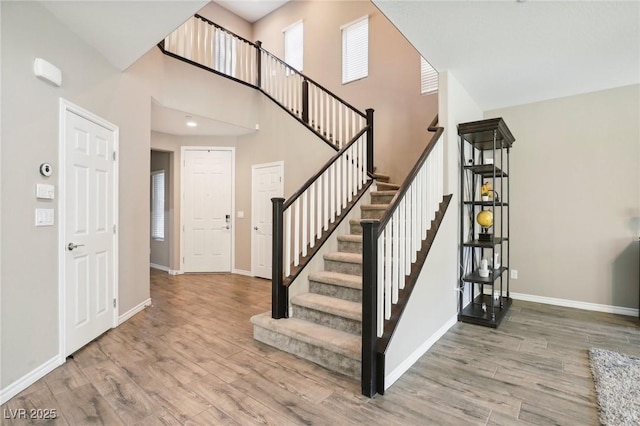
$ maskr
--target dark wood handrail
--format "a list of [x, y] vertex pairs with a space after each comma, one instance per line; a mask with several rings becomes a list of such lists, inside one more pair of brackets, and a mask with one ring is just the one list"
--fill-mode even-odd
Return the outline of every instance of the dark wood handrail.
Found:
[[202, 20], [207, 23], [228, 33], [234, 37], [239, 39], [251, 45], [257, 49], [261, 48], [255, 43], [246, 39], [223, 27], [198, 14], [193, 15], [197, 18]]
[[297, 198], [298, 198], [341, 156], [345, 152], [369, 129], [369, 126], [366, 126], [352, 138], [352, 140], [333, 156], [328, 160], [322, 168], [306, 181], [304, 185], [285, 201], [283, 208], [284, 211], [293, 204]]
[[366, 118], [366, 114], [362, 112], [358, 109], [326, 88], [309, 77], [292, 67], [281, 59], [277, 57], [271, 53], [267, 51], [262, 48], [260, 48], [261, 51], [273, 58], [273, 59], [291, 69], [292, 72], [300, 76], [321, 89], [328, 94], [333, 97], [352, 110], [361, 116], [361, 117]]
[[400, 187], [392, 199], [388, 208], [385, 212], [380, 220], [378, 231], [378, 236], [379, 236], [400, 204], [400, 201], [406, 193], [433, 149], [445, 129], [442, 127], [437, 127], [438, 121], [438, 116], [436, 116], [429, 126], [429, 131], [435, 132], [428, 144], [409, 174]]

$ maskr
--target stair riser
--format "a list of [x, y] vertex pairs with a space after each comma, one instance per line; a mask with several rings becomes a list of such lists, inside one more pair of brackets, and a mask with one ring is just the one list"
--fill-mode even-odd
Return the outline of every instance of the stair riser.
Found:
[[362, 209], [361, 212], [362, 219], [381, 219], [384, 214], [385, 210], [383, 209], [376, 209], [372, 210], [366, 209]]
[[358, 235], [362, 235], [362, 227], [360, 223], [356, 223], [358, 224], [350, 224], [350, 233], [353, 234]]
[[357, 289], [319, 282], [314, 281], [310, 281], [310, 292], [313, 293], [327, 296], [349, 301], [362, 303], [362, 290]]
[[371, 197], [371, 203], [374, 204], [390, 204], [391, 200], [393, 199], [394, 195], [384, 195], [372, 194]]
[[361, 365], [359, 360], [350, 358], [327, 349], [304, 342], [288, 336], [273, 332], [262, 327], [254, 326], [254, 339], [266, 344], [301, 357], [320, 365], [328, 369], [348, 376], [356, 379], [360, 379]]
[[398, 190], [398, 185], [386, 183], [384, 182], [378, 182], [377, 185], [377, 190], [380, 191], [394, 190]]
[[338, 241], [338, 251], [342, 252], [353, 253], [362, 254], [362, 243], [360, 242]]
[[354, 320], [318, 310], [293, 304], [293, 317], [318, 324], [335, 329], [356, 335], [361, 335], [362, 333], [361, 321]]
[[331, 272], [335, 272], [347, 274], [352, 275], [361, 276], [362, 272], [362, 265], [357, 263], [353, 263], [345, 262], [330, 260], [325, 259], [325, 270]]

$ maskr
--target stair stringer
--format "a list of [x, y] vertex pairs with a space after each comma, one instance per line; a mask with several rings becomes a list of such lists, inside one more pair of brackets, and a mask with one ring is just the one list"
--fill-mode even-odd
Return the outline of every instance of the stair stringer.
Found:
[[[435, 343], [457, 322], [457, 257], [450, 254], [456, 253], [458, 237], [457, 218], [454, 208], [447, 214], [445, 213], [432, 246], [420, 272], [413, 290], [384, 355], [384, 391], [398, 379]], [[455, 206], [455, 195], [451, 204]]]
[[376, 181], [369, 187], [334, 231], [328, 238], [323, 245], [289, 286], [288, 290], [289, 300], [289, 317], [292, 317], [292, 306], [290, 302], [293, 297], [297, 295], [309, 292], [309, 275], [324, 271], [325, 267], [324, 255], [330, 253], [338, 251], [338, 236], [348, 234], [350, 234], [350, 220], [360, 220], [361, 212], [360, 206], [371, 202], [371, 192], [376, 190]]

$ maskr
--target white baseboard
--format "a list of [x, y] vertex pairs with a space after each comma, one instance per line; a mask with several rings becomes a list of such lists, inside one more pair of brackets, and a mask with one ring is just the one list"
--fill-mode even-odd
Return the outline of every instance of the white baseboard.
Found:
[[14, 382], [5, 388], [0, 390], [0, 405], [5, 403], [16, 395], [21, 392], [53, 370], [64, 363], [64, 359], [57, 355], [52, 358]]
[[150, 263], [150, 267], [154, 269], [160, 270], [169, 273], [171, 269], [165, 266], [152, 263]]
[[118, 323], [119, 325], [126, 321], [135, 315], [143, 310], [147, 307], [151, 305], [151, 299], [149, 298], [131, 309], [123, 314], [119, 316], [119, 320]]
[[253, 274], [249, 271], [238, 269], [234, 269], [233, 268], [232, 273], [245, 276], [253, 277]]
[[434, 344], [454, 325], [458, 322], [457, 313], [451, 318], [439, 329], [422, 344], [397, 367], [391, 372], [385, 376], [385, 390], [389, 388], [396, 381], [411, 367], [415, 364], [419, 358], [423, 356], [429, 349]]
[[181, 270], [175, 270], [171, 269], [167, 272], [171, 275], [182, 275], [183, 273], [183, 271]]
[[639, 309], [609, 305], [598, 304], [578, 301], [541, 296], [518, 293], [511, 292], [510, 295], [512, 299], [539, 303], [587, 310], [630, 316], [638, 317], [639, 313]]

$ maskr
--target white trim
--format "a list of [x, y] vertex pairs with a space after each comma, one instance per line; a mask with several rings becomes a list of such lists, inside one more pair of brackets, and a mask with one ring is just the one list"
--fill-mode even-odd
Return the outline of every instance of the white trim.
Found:
[[281, 166], [281, 182], [279, 196], [284, 198], [284, 183], [285, 177], [284, 160], [274, 162], [257, 164], [252, 165], [251, 170], [251, 222], [250, 226], [251, 234], [251, 267], [250, 276], [255, 277], [254, 258], [254, 237], [255, 233], [253, 231], [255, 226], [254, 222], [255, 218], [255, 207], [253, 202], [254, 192], [253, 194], [254, 186], [254, 176], [256, 169], [277, 166]]
[[558, 306], [608, 313], [623, 315], [628, 316], [638, 317], [639, 313], [639, 309], [610, 305], [598, 304], [587, 302], [541, 296], [509, 292], [512, 299], [539, 303]]
[[119, 316], [119, 324], [121, 324], [129, 319], [138, 313], [144, 310], [146, 307], [151, 306], [152, 303], [150, 298], [149, 298], [144, 301], [136, 306], [132, 308], [123, 314]]
[[282, 32], [284, 33], [292, 28], [297, 25], [304, 22], [304, 19], [299, 19], [299, 20], [294, 22], [283, 29]]
[[181, 275], [183, 274], [182, 270], [175, 270], [171, 269], [168, 271], [169, 275]]
[[154, 269], [160, 270], [165, 272], [170, 273], [170, 268], [162, 265], [159, 265], [154, 263], [150, 263], [150, 267]]
[[16, 395], [46, 375], [65, 362], [65, 358], [62, 358], [58, 355], [55, 356], [42, 364], [41, 365], [17, 380], [0, 390], [0, 405], [4, 404]]
[[179, 272], [171, 275], [183, 274], [185, 270], [184, 265], [184, 232], [183, 228], [184, 220], [184, 211], [185, 159], [185, 151], [231, 151], [231, 210], [230, 214], [231, 222], [231, 237], [230, 270], [227, 272], [232, 272], [235, 268], [235, 241], [236, 231], [235, 208], [236, 181], [235, 172], [236, 154], [235, 147], [201, 146], [182, 146], [180, 151], [181, 155], [180, 160], [180, 201], [180, 220], [179, 225], [180, 245], [179, 262], [180, 268]]
[[[58, 309], [58, 326], [59, 340], [58, 355], [63, 361], [66, 357], [66, 334], [65, 317], [66, 311], [65, 300], [65, 257], [66, 251], [65, 246], [66, 238], [65, 219], [66, 185], [65, 178], [66, 156], [65, 146], [66, 130], [66, 112], [72, 112], [112, 132], [114, 137], [113, 144], [113, 149], [116, 154], [113, 164], [113, 217], [115, 228], [119, 231], [119, 220], [118, 216], [119, 202], [119, 132], [118, 126], [61, 97], [59, 101], [59, 130], [58, 151], [59, 161], [58, 184]], [[113, 234], [113, 298], [119, 299], [119, 257], [118, 232]], [[113, 308], [112, 328], [117, 327], [118, 323], [118, 308]]]
[[238, 269], [234, 269], [233, 268], [232, 273], [235, 274], [252, 277], [254, 276], [251, 271], [244, 270]]
[[430, 348], [434, 344], [454, 325], [458, 322], [457, 313], [452, 317], [439, 329], [431, 336], [411, 354], [397, 367], [391, 372], [385, 376], [385, 390], [389, 388], [394, 383], [426, 353]]
[[341, 31], [357, 23], [366, 19], [369, 19], [369, 15], [367, 14], [363, 16], [361, 16], [361, 17], [342, 25], [340, 28]]

